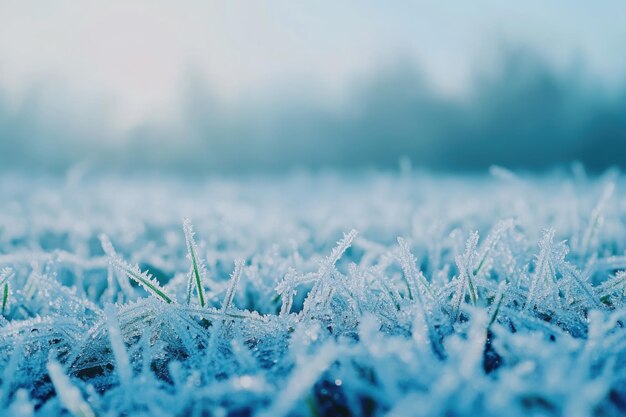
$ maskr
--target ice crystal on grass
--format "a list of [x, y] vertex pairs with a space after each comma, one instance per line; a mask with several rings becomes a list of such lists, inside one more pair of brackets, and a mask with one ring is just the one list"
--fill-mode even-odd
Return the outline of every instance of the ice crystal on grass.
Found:
[[466, 292], [469, 290], [471, 303], [475, 305], [478, 299], [476, 287], [474, 283], [474, 263], [477, 245], [479, 237], [477, 231], [472, 231], [467, 241], [465, 251], [462, 256], [458, 255], [456, 258], [456, 263], [459, 273], [456, 279], [456, 289], [452, 301], [452, 317], [455, 322], [457, 319], [461, 305], [464, 300]]
[[156, 279], [147, 272], [143, 272], [136, 266], [131, 265], [119, 257], [113, 257], [110, 262], [115, 267], [142, 286], [147, 292], [159, 298], [167, 303], [171, 303], [173, 300], [165, 291], [160, 285]]
[[120, 380], [120, 384], [126, 388], [130, 388], [132, 377], [132, 371], [130, 364], [117, 319], [115, 308], [110, 303], [105, 307], [105, 311], [107, 323], [107, 329], [112, 351], [115, 359], [115, 367]]
[[1, 296], [0, 294], [1, 299], [0, 303], [1, 307], [1, 312], [2, 316], [4, 316], [9, 307], [9, 295], [10, 291], [9, 282], [9, 278], [14, 274], [10, 268], [4, 268], [0, 273], [0, 286]]
[[491, 178], [448, 178], [414, 174], [368, 174], [359, 179], [323, 174], [271, 180], [237, 179], [189, 183], [179, 180], [88, 178], [68, 186], [54, 179], [43, 185], [24, 177], [21, 190], [0, 178], [0, 415], [13, 416], [358, 416], [561, 416], [616, 416], [626, 414], [626, 182], [613, 172], [595, 180], [581, 174], [527, 177], [494, 167]]
[[79, 389], [75, 387], [65, 373], [61, 365], [55, 360], [50, 360], [47, 366], [48, 373], [53, 384], [58, 398], [65, 409], [66, 408], [74, 417], [95, 417], [95, 414], [87, 402], [83, 399]]
[[192, 290], [195, 287], [198, 296], [198, 300], [201, 307], [205, 306], [204, 284], [203, 283], [206, 279], [206, 270], [203, 262], [198, 253], [198, 249], [194, 238], [194, 234], [190, 219], [184, 219], [183, 226], [188, 254], [191, 264], [191, 269], [187, 294], [187, 304], [189, 304]]

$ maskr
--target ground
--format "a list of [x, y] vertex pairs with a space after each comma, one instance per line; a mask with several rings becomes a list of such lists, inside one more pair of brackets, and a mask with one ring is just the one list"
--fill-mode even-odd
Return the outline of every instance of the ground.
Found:
[[590, 177], [577, 165], [572, 171], [530, 176], [495, 168], [487, 175], [446, 176], [413, 172], [307, 173], [249, 178], [120, 177], [74, 172], [63, 178], [2, 174], [0, 178], [0, 410], [6, 416], [331, 416], [429, 416], [524, 415], [608, 416], [626, 413], [626, 341], [624, 296], [626, 289], [626, 183], [616, 170]]

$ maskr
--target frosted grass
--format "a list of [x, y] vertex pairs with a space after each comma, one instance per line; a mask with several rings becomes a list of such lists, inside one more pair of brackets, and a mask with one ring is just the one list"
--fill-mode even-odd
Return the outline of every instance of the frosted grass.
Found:
[[476, 416], [609, 416], [626, 414], [626, 193], [626, 181], [613, 171], [588, 179], [581, 170], [538, 177], [521, 176], [496, 167], [489, 176], [459, 178], [414, 174], [371, 173], [358, 176], [319, 174], [286, 178], [189, 180], [91, 177], [60, 180], [0, 176], [0, 415], [15, 416]]

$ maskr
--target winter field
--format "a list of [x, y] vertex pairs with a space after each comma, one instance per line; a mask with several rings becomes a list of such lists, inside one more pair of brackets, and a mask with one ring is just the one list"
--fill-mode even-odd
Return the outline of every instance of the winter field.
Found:
[[484, 175], [456, 177], [414, 173], [300, 174], [280, 178], [199, 180], [81, 176], [78, 171], [63, 179], [0, 175], [0, 415], [16, 417], [39, 416], [270, 416], [614, 416], [626, 414], [626, 181], [614, 170], [592, 178], [576, 165], [573, 170], [541, 176], [518, 175], [496, 167]]

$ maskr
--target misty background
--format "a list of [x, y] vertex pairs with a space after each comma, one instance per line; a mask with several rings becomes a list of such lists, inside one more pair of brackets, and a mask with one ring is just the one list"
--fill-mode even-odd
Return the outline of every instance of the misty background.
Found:
[[81, 164], [95, 170], [206, 173], [282, 172], [296, 168], [395, 168], [402, 157], [408, 157], [415, 167], [448, 171], [481, 171], [493, 164], [519, 169], [542, 170], [577, 160], [593, 171], [626, 165], [626, 27], [623, 23], [626, 4], [617, 1], [591, 5], [577, 1], [527, 2], [517, 5], [483, 1], [432, 6], [423, 2], [386, 5], [369, 2], [299, 4], [273, 1], [262, 5], [243, 2], [182, 2], [110, 2], [98, 5], [73, 2], [0, 2], [0, 169], [60, 173]]

